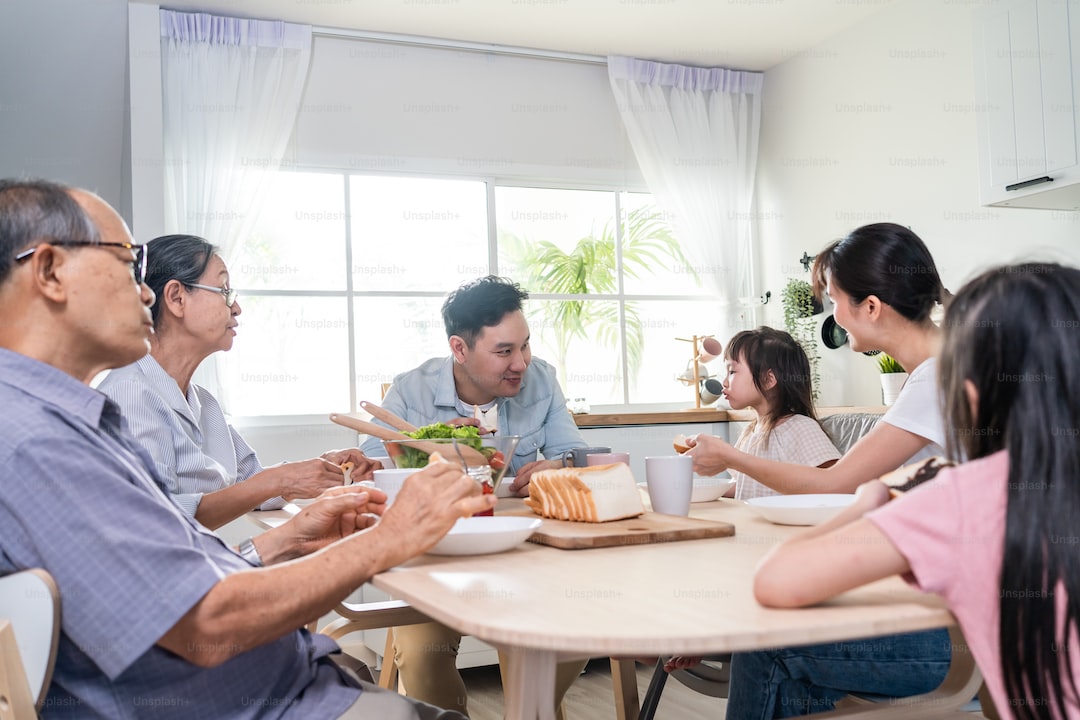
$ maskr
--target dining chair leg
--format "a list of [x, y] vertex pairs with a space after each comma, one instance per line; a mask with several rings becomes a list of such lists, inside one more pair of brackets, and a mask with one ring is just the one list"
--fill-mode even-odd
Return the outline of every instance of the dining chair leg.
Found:
[[612, 657], [610, 661], [612, 679], [617, 720], [636, 720], [639, 711], [636, 669], [636, 662], [632, 659], [623, 659]]
[[397, 691], [398, 687], [398, 671], [395, 660], [393, 628], [386, 628], [386, 640], [382, 662], [382, 666], [379, 675], [379, 686], [382, 688]]
[[658, 707], [659, 701], [667, 680], [668, 673], [664, 670], [665, 658], [660, 656], [657, 661], [650, 683], [643, 700], [638, 718], [638, 720], [652, 720]]

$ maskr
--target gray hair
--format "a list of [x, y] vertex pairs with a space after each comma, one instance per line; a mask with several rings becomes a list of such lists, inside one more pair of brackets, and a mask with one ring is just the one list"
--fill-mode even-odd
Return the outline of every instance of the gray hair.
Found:
[[70, 194], [70, 188], [61, 184], [43, 180], [0, 179], [0, 284], [6, 281], [13, 268], [15, 255], [40, 241], [59, 241], [100, 242], [99, 233], [90, 218]]

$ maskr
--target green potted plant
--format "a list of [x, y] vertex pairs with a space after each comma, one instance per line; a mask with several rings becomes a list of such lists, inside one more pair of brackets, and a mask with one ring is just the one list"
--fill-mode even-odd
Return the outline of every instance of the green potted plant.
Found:
[[882, 389], [883, 403], [888, 406], [894, 403], [901, 389], [908, 378], [908, 374], [902, 366], [896, 359], [885, 353], [880, 353], [877, 357], [877, 361], [880, 372], [880, 378]]
[[812, 378], [813, 398], [818, 399], [820, 392], [820, 357], [817, 344], [816, 322], [812, 317], [822, 311], [822, 305], [815, 297], [810, 283], [797, 278], [791, 278], [785, 286], [781, 295], [785, 328], [804, 349], [810, 364]]

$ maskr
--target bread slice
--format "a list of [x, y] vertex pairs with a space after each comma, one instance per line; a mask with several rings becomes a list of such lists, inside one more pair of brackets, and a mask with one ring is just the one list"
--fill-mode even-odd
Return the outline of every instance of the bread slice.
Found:
[[673, 447], [678, 454], [682, 454], [686, 452], [690, 449], [686, 436], [682, 434], [678, 434], [673, 440]]
[[953, 462], [938, 456], [934, 456], [902, 467], [880, 477], [879, 480], [889, 487], [891, 495], [895, 498], [915, 487], [934, 478], [942, 469], [954, 466]]
[[529, 480], [530, 494], [525, 503], [539, 515], [556, 519], [587, 522], [604, 522], [642, 515], [645, 510], [633, 476], [625, 463], [616, 463], [605, 465], [545, 470], [534, 473]]

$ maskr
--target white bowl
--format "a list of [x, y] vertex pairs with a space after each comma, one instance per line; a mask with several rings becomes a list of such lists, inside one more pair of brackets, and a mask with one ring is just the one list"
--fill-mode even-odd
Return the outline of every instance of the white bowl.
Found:
[[802, 494], [798, 495], [781, 495], [750, 499], [745, 502], [766, 519], [774, 523], [788, 525], [815, 525], [825, 522], [853, 503], [855, 498], [855, 494]]
[[450, 531], [429, 553], [439, 555], [474, 555], [498, 553], [508, 550], [527, 540], [542, 523], [540, 518], [505, 516], [479, 516], [459, 519]]
[[726, 477], [695, 477], [691, 498], [692, 503], [706, 502], [716, 500], [723, 496], [736, 482], [734, 479]]

